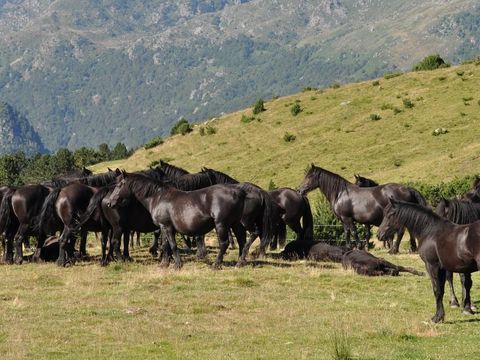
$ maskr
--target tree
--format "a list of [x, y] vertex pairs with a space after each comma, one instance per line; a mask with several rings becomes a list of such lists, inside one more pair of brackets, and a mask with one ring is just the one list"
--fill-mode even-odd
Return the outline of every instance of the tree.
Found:
[[21, 173], [28, 163], [28, 160], [23, 152], [17, 152], [12, 154], [7, 154], [0, 156], [0, 184], [12, 186], [13, 185], [22, 185]]
[[256, 101], [256, 102], [253, 109], [253, 114], [255, 115], [260, 113], [266, 110], [264, 106], [264, 102], [261, 98]]
[[413, 67], [413, 71], [420, 71], [433, 70], [441, 68], [449, 67], [450, 65], [443, 60], [440, 56], [439, 54], [434, 54], [426, 57], [421, 61], [418, 63]]
[[107, 161], [111, 160], [111, 151], [108, 145], [109, 144], [103, 143], [99, 145], [98, 155], [99, 154], [100, 161]]
[[98, 162], [99, 162], [99, 156], [97, 152], [93, 149], [85, 147], [82, 147], [74, 151], [74, 162], [76, 167], [81, 168], [94, 164]]
[[124, 159], [128, 157], [129, 156], [129, 152], [124, 144], [120, 142], [118, 142], [113, 149], [111, 153], [111, 160], [115, 160]]
[[51, 157], [51, 167], [53, 174], [53, 176], [65, 174], [75, 170], [75, 163], [73, 153], [69, 150], [65, 148], [62, 148], [57, 151], [55, 155]]
[[182, 118], [172, 127], [170, 134], [173, 135], [180, 134], [184, 135], [194, 130], [193, 129], [192, 127], [186, 119]]

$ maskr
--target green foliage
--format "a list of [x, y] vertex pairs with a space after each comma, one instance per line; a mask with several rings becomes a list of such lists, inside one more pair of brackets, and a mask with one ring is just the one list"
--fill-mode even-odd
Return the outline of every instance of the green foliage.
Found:
[[370, 114], [370, 119], [374, 121], [377, 121], [381, 119], [381, 116], [377, 114]]
[[448, 64], [441, 58], [439, 54], [434, 54], [426, 57], [418, 63], [417, 64], [413, 66], [413, 71], [425, 71], [448, 67], [451, 65], [449, 64]]
[[207, 125], [206, 128], [206, 134], [208, 135], [212, 135], [217, 133], [217, 128], [215, 128], [215, 127], [211, 125]]
[[330, 88], [335, 89], [337, 89], [341, 87], [341, 85], [339, 83], [335, 82], [336, 83], [332, 83], [330, 86]]
[[160, 136], [156, 136], [150, 140], [143, 146], [145, 149], [149, 149], [157, 146], [163, 144], [163, 140]]
[[124, 159], [131, 155], [132, 152], [128, 150], [125, 144], [124, 143], [118, 142], [114, 147], [112, 151], [111, 150], [111, 155], [110, 159], [113, 160], [117, 160]]
[[402, 100], [403, 104], [405, 108], [410, 109], [414, 107], [415, 105], [410, 99], [406, 98]]
[[303, 92], [315, 91], [319, 89], [318, 88], [309, 86], [305, 87], [302, 89], [302, 93]]
[[460, 197], [470, 190], [473, 182], [476, 176], [471, 175], [460, 178], [459, 177], [447, 182], [442, 182], [435, 184], [428, 184], [421, 182], [417, 182], [409, 183], [408, 185], [412, 186], [418, 190], [425, 198], [430, 205], [434, 207], [437, 205], [442, 198], [449, 198]]
[[384, 74], [384, 79], [386, 79], [386, 80], [390, 79], [403, 75], [403, 73], [401, 72], [396, 72], [392, 73], [388, 73]]
[[255, 120], [255, 117], [251, 116], [253, 117], [246, 116], [248, 115], [243, 114], [241, 118], [241, 122], [245, 124], [249, 123]]
[[288, 143], [291, 142], [295, 141], [296, 140], [296, 136], [290, 133], [286, 132], [285, 133], [283, 137], [283, 140]]
[[174, 135], [178, 134], [185, 135], [193, 131], [192, 125], [190, 125], [188, 121], [186, 119], [182, 118], [171, 128], [170, 135]]
[[258, 99], [254, 105], [253, 110], [253, 114], [256, 115], [266, 110], [264, 106], [264, 102], [262, 98]]
[[380, 81], [376, 80], [372, 82], [372, 86], [379, 86], [380, 85]]
[[273, 190], [278, 188], [276, 184], [273, 180], [274, 179], [270, 179], [267, 189], [270, 191], [271, 190]]
[[400, 108], [396, 107], [394, 107], [393, 110], [394, 115], [396, 115], [402, 112], [402, 110]]
[[299, 103], [295, 103], [291, 108], [290, 111], [293, 116], [297, 116], [301, 111], [302, 113], [302, 109]]
[[160, 163], [160, 161], [159, 160], [155, 160], [153, 161], [148, 164], [148, 168], [153, 168], [159, 165]]

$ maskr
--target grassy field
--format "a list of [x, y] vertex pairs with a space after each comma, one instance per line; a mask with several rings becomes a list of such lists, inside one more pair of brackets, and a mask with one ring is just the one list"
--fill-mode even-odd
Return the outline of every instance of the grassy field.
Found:
[[[247, 124], [241, 121], [242, 115], [252, 117], [251, 108], [208, 121], [217, 131], [212, 135], [200, 136], [200, 125], [195, 126], [193, 133], [183, 136], [179, 135], [166, 139], [164, 144], [148, 150], [140, 149], [126, 160], [98, 164], [92, 167], [96, 171], [104, 171], [108, 166], [136, 170], [146, 168], [151, 162], [164, 159], [195, 173], [203, 165], [224, 171], [244, 181], [252, 181], [264, 187], [272, 180], [279, 186], [297, 186], [303, 177], [304, 169], [312, 162], [352, 179], [355, 172], [386, 182], [422, 181], [432, 183], [480, 172], [480, 145], [478, 141], [480, 121], [480, 66], [472, 64], [427, 72], [407, 73], [397, 77], [346, 85], [336, 88], [309, 91], [265, 102], [266, 111]], [[296, 117], [291, 114], [291, 107], [298, 102], [302, 110]], [[293, 142], [284, 142], [285, 132], [297, 137]], [[431, 134], [438, 128], [447, 129], [447, 133], [436, 136]], [[378, 115], [379, 120], [372, 120], [371, 115]]]
[[[480, 352], [478, 345], [479, 317], [462, 315], [459, 309], [446, 309], [446, 323], [435, 325], [428, 321], [435, 311], [429, 278], [407, 274], [396, 277], [367, 278], [342, 270], [339, 264], [282, 261], [270, 256], [264, 261], [252, 262], [245, 269], [234, 268], [235, 251], [230, 250], [225, 268], [219, 271], [210, 270], [208, 262], [195, 262], [192, 254], [181, 254], [187, 262], [182, 270], [160, 269], [157, 262], [149, 257], [144, 248], [133, 251], [136, 263], [117, 263], [101, 268], [96, 261], [79, 263], [71, 268], [59, 268], [52, 264], [27, 264], [20, 266], [1, 266], [0, 311], [0, 358], [5, 359], [55, 359], [59, 358], [124, 359], [140, 358], [149, 359], [335, 359], [335, 347], [342, 349], [356, 359], [430, 359], [479, 358]], [[385, 250], [379, 249], [375, 253], [397, 263], [423, 269], [423, 264], [417, 255], [402, 254], [394, 257], [387, 255]], [[479, 278], [474, 275], [473, 300], [479, 300]], [[217, 249], [211, 248], [210, 262]], [[99, 249], [89, 248], [93, 254]]]

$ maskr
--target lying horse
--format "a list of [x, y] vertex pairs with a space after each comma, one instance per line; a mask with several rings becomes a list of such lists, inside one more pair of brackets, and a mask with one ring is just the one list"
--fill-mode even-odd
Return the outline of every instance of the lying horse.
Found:
[[341, 262], [342, 260], [343, 254], [349, 250], [348, 248], [330, 245], [324, 242], [294, 240], [288, 243], [285, 247], [281, 254], [283, 259], [288, 260], [307, 259], [315, 261]]
[[381, 258], [376, 257], [368, 252], [361, 250], [350, 250], [343, 255], [342, 261], [342, 265], [345, 270], [353, 269], [357, 274], [371, 276], [381, 276], [383, 275], [398, 276], [400, 272], [406, 272], [414, 274], [414, 275], [423, 276], [424, 272], [419, 272], [414, 269], [409, 267], [405, 267], [393, 264]]

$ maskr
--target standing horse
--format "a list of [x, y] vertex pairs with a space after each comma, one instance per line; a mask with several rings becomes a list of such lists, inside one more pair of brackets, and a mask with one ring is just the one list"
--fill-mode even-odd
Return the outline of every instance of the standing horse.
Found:
[[[358, 174], [354, 174], [355, 178], [355, 184], [361, 187], [371, 187], [380, 186], [377, 182], [371, 179], [363, 177]], [[397, 234], [396, 243], [392, 245], [392, 242], [384, 242], [384, 247], [390, 248], [390, 253], [397, 253], [401, 241], [403, 237], [405, 230], [401, 228]], [[416, 252], [417, 247], [416, 242], [414, 237], [410, 235], [410, 252]], [[367, 224], [365, 226], [369, 234], [371, 230], [370, 230], [371, 225]]]
[[17, 188], [4, 186], [0, 188], [0, 196], [1, 200], [0, 207], [0, 234], [2, 237], [2, 245], [4, 253], [3, 252], [2, 263], [13, 264], [13, 245], [14, 237], [18, 229], [18, 219], [14, 216], [12, 216], [13, 212], [11, 202], [11, 198], [16, 189]]
[[[447, 271], [462, 273], [469, 273], [477, 271], [480, 265], [480, 222], [464, 225], [459, 225], [442, 218], [431, 210], [420, 205], [391, 199], [389, 204], [385, 208], [385, 213], [378, 232], [379, 238], [388, 240], [400, 227], [405, 227], [419, 240], [419, 254], [425, 265], [430, 276], [436, 301], [436, 312], [431, 321], [436, 323], [444, 320], [445, 314], [443, 304], [443, 297]], [[465, 289], [463, 304], [465, 313], [471, 314], [471, 307], [470, 290], [472, 285], [471, 280], [466, 278], [464, 283]]]
[[[383, 218], [383, 209], [388, 203], [390, 197], [394, 199], [426, 204], [424, 199], [416, 189], [409, 188], [395, 183], [380, 185], [375, 187], [363, 188], [351, 183], [339, 175], [319, 167], [312, 164], [299, 188], [300, 194], [305, 194], [317, 188], [319, 188], [329, 202], [334, 213], [343, 223], [346, 241], [350, 244], [350, 234], [352, 231], [357, 246], [359, 246], [359, 241], [355, 223], [366, 224], [379, 226]], [[368, 250], [369, 241], [371, 234], [368, 227], [365, 241]], [[398, 252], [398, 244], [394, 251]]]
[[246, 244], [238, 264], [240, 266], [245, 265], [249, 249], [258, 236], [260, 239], [259, 256], [265, 255], [266, 247], [278, 237], [281, 210], [270, 195], [269, 193], [254, 184], [248, 183], [241, 183], [224, 173], [212, 169], [204, 168], [201, 171], [208, 176], [214, 184], [227, 184], [234, 185], [247, 193], [242, 219], [242, 223], [245, 229], [249, 231], [251, 235]]
[[[470, 224], [479, 220], [480, 220], [480, 204], [462, 200], [452, 199], [448, 200], [443, 198], [437, 205], [435, 212], [442, 217], [458, 225]], [[446, 271], [446, 279], [449, 285], [450, 293], [450, 307], [459, 307], [459, 303], [454, 291], [453, 282], [453, 273], [450, 271]], [[465, 294], [465, 281], [471, 282], [471, 273], [460, 274], [462, 286], [462, 294]], [[473, 309], [469, 308], [463, 310], [469, 313], [473, 313]]]
[[[220, 248], [217, 258], [214, 264], [214, 268], [221, 268], [224, 255], [228, 246], [228, 230], [232, 229], [239, 243], [240, 254], [245, 243], [245, 231], [240, 222], [242, 217], [246, 193], [237, 187], [222, 185], [216, 185], [188, 192], [179, 190], [170, 185], [152, 180], [143, 176], [124, 172], [119, 178], [115, 187], [109, 199], [109, 205], [115, 208], [121, 199], [128, 198], [133, 195], [150, 213], [154, 223], [161, 228], [162, 234], [170, 246], [175, 260], [175, 266], [178, 270], [182, 265], [175, 239], [175, 232], [193, 236], [203, 235], [215, 228]], [[165, 265], [169, 262], [163, 257], [161, 264]]]

